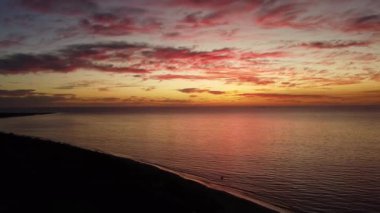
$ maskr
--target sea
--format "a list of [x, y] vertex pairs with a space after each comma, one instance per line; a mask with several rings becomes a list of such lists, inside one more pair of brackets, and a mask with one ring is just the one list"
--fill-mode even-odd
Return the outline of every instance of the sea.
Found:
[[298, 108], [249, 108], [239, 109], [221, 108], [193, 109], [169, 108], [167, 109], [143, 109], [139, 110], [117, 109], [75, 110], [51, 114], [0, 119], [0, 131], [42, 138], [125, 157], [158, 166], [220, 189], [292, 212], [380, 212], [380, 109]]

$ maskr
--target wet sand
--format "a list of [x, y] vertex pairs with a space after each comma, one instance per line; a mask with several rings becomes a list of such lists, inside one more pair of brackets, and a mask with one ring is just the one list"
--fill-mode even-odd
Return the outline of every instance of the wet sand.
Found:
[[3, 133], [0, 133], [0, 212], [274, 212], [266, 208], [224, 192], [209, 188], [203, 185], [155, 167], [128, 159], [112, 156], [46, 140]]

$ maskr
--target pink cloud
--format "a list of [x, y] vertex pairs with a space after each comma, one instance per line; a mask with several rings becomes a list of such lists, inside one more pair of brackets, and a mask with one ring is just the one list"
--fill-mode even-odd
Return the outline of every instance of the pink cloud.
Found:
[[[293, 87], [308, 84], [316, 86], [346, 85], [359, 83], [370, 78], [370, 73], [363, 73], [356, 75], [338, 75], [334, 76], [325, 70], [311, 70], [305, 69], [303, 73], [297, 72], [292, 68], [274, 66], [278, 63], [265, 62], [260, 64], [260, 59], [289, 57], [289, 53], [281, 51], [263, 52], [246, 52], [241, 50], [228, 48], [205, 51], [199, 51], [189, 48], [181, 48], [152, 46], [145, 44], [134, 44], [119, 42], [111, 42], [109, 43], [102, 43], [75, 45], [71, 45], [53, 52], [42, 54], [16, 54], [0, 57], [0, 74], [20, 74], [42, 72], [55, 72], [64, 73], [73, 72], [83, 69], [112, 73], [131, 74], [138, 78], [146, 80], [154, 80], [165, 81], [178, 79], [194, 81], [209, 80], [221, 81], [228, 84], [240, 84], [269, 85], [279, 82], [280, 87]], [[285, 81], [297, 83], [282, 84], [284, 81], [283, 77], [289, 78]], [[155, 72], [163, 72], [166, 74], [159, 74]], [[359, 45], [358, 42], [350, 45]], [[344, 45], [332, 43], [336, 45]]]
[[309, 18], [302, 17], [306, 12], [310, 5], [302, 3], [297, 3], [299, 4], [293, 3], [295, 4], [285, 4], [279, 5], [273, 4], [261, 9], [258, 14], [255, 18], [255, 22], [260, 26], [267, 28], [279, 28], [286, 27], [298, 29], [314, 28], [321, 23], [320, 17], [314, 17], [313, 19]]
[[248, 52], [244, 53], [241, 55], [241, 59], [245, 60], [250, 59], [270, 58], [281, 58], [289, 56], [289, 54], [285, 52], [280, 51], [276, 51], [274, 52], [268, 52], [260, 53]]
[[380, 32], [380, 15], [376, 15], [378, 14], [374, 15], [367, 15], [355, 18], [350, 18], [346, 23], [343, 28], [343, 30], [350, 32]]
[[304, 77], [300, 79], [306, 81], [310, 82], [317, 83], [321, 86], [343, 85], [357, 84], [367, 78], [367, 76], [361, 75], [352, 75], [354, 76], [350, 76], [338, 77], [340, 76], [334, 77]]
[[[311, 30], [324, 29], [335, 30], [345, 32], [380, 32], [380, 16], [377, 14], [368, 14], [368, 12], [359, 8], [353, 8], [349, 11], [339, 10], [331, 10], [325, 9], [325, 11], [316, 9], [320, 6], [329, 7], [336, 6], [337, 8], [343, 4], [343, 1], [335, 1], [331, 2], [319, 1], [296, 1], [291, 3], [287, 3], [284, 1], [274, 1], [271, 3], [265, 4], [261, 4], [257, 14], [254, 17], [254, 22], [259, 26], [266, 28], [289, 28], [303, 30]], [[366, 2], [370, 8], [372, 6], [374, 10], [379, 9], [379, 4], [377, 4]], [[345, 1], [349, 4], [355, 1]]]

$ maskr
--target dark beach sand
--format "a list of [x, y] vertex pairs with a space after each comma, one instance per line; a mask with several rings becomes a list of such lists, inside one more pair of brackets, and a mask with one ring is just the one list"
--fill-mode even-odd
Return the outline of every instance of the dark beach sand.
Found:
[[155, 167], [130, 160], [74, 147], [67, 145], [29, 137], [17, 136], [12, 134], [0, 133], [0, 212], [4, 213], [9, 212], [102, 212], [273, 212], [268, 209], [231, 195], [227, 193], [209, 188], [193, 181], [184, 179], [177, 175], [159, 169]]

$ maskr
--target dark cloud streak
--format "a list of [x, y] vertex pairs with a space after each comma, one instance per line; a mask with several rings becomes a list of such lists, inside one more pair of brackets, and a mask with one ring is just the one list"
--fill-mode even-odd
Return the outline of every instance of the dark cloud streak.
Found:
[[185, 88], [183, 89], [178, 89], [179, 92], [186, 93], [207, 93], [215, 95], [221, 95], [227, 93], [223, 91], [211, 90], [207, 89], [191, 88]]
[[17, 4], [25, 8], [36, 12], [43, 13], [59, 14], [68, 15], [79, 15], [90, 12], [95, 11], [99, 9], [99, 7], [96, 1], [90, 0], [17, 0]]
[[[99, 55], [107, 53], [107, 51], [122, 50], [127, 50], [130, 48], [142, 48], [145, 46], [134, 45], [123, 43], [109, 43], [107, 44], [77, 45], [73, 45], [53, 53], [43, 54], [15, 54], [6, 56], [0, 59], [0, 74], [20, 74], [42, 72], [53, 72], [66, 73], [75, 71], [79, 69], [87, 69], [115, 73], [133, 73], [138, 74], [149, 73], [150, 71], [139, 68], [127, 67], [118, 67], [111, 64], [102, 64], [94, 63], [94, 60], [98, 59]], [[103, 56], [107, 58], [107, 54]]]
[[315, 41], [317, 42], [303, 43], [297, 46], [308, 48], [325, 49], [350, 48], [348, 47], [366, 47], [370, 45], [372, 43], [369, 41]]
[[25, 96], [37, 94], [35, 92], [35, 90], [29, 89], [20, 89], [18, 90], [0, 90], [0, 97], [8, 97], [21, 96]]

